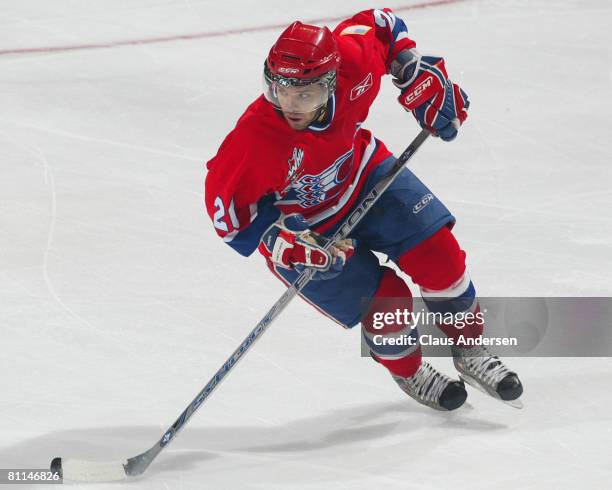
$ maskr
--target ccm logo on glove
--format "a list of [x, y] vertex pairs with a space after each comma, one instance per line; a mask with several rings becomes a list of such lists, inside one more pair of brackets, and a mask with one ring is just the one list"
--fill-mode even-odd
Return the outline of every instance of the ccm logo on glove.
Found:
[[418, 105], [416, 102], [418, 98], [424, 94], [426, 89], [432, 86], [434, 79], [432, 75], [413, 88], [410, 88], [410, 92], [408, 92], [404, 99], [404, 105], [409, 106]]

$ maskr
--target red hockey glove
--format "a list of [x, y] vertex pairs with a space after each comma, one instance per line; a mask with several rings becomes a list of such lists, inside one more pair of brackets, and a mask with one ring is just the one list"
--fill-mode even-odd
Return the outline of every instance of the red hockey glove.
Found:
[[329, 250], [324, 249], [326, 238], [309, 230], [308, 225], [302, 216], [298, 214], [283, 216], [266, 230], [261, 239], [259, 249], [263, 255], [269, 259], [273, 264], [286, 269], [294, 269], [300, 272], [306, 267], [312, 268], [318, 271], [312, 279], [327, 279], [337, 276], [342, 270], [346, 262], [354, 252], [354, 241], [349, 239], [343, 240]]

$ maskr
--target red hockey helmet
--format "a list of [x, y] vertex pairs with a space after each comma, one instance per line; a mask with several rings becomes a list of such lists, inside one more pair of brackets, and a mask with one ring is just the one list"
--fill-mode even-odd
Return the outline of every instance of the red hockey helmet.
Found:
[[309, 25], [296, 21], [283, 32], [271, 49], [264, 65], [264, 94], [267, 100], [280, 109], [303, 113], [311, 112], [323, 106], [336, 90], [336, 74], [340, 64], [340, 56], [335, 39], [328, 28]]

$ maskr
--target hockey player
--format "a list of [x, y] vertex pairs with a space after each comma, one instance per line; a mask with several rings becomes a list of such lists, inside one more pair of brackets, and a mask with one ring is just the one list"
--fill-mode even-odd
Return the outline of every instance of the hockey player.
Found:
[[[391, 338], [418, 333], [400, 322], [374, 326], [375, 313], [412, 307], [409, 286], [390, 268], [381, 266], [372, 251], [384, 253], [417, 284], [429, 309], [438, 312], [480, 311], [475, 291], [465, 266], [465, 256], [451, 231], [456, 218], [411, 171], [405, 168], [347, 239], [327, 251], [322, 245], [325, 236], [331, 236], [352, 208], [392, 166], [396, 157], [362, 125], [379, 90], [382, 77], [389, 73], [400, 92], [399, 104], [414, 116], [419, 124], [444, 141], [452, 141], [467, 117], [468, 95], [448, 78], [443, 58], [420, 55], [403, 22], [388, 9], [363, 11], [342, 22], [333, 30], [295, 22], [283, 32], [270, 50], [263, 67], [263, 93], [246, 110], [207, 166], [206, 207], [219, 236], [245, 257], [259, 248], [272, 272], [289, 285], [303, 268], [315, 268], [316, 274], [300, 294], [317, 309], [347, 329], [361, 323], [373, 358], [387, 368], [401, 389], [421, 403], [440, 410], [454, 410], [463, 404], [467, 395], [463, 382], [449, 378], [422, 359], [419, 345], [382, 346], [372, 340], [375, 335]], [[523, 392], [518, 376], [482, 347], [452, 349], [457, 371], [493, 396], [503, 400], [516, 400]], [[440, 325], [445, 334], [453, 338], [482, 336], [483, 323], [476, 321], [460, 330], [452, 325]], [[364, 312], [363, 298], [370, 303]]]

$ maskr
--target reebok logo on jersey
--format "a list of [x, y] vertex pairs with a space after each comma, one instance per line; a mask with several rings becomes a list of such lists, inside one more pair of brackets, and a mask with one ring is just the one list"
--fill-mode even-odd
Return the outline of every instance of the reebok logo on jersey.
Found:
[[428, 76], [424, 81], [420, 83], [410, 92], [406, 96], [404, 100], [406, 105], [410, 105], [412, 103], [424, 93], [426, 89], [432, 86], [434, 80], [433, 76]]
[[433, 201], [434, 197], [431, 193], [429, 193], [422, 197], [420, 201], [416, 203], [413, 207], [413, 212], [414, 214], [418, 214], [423, 209], [432, 201]]
[[366, 92], [371, 88], [373, 84], [372, 79], [372, 73], [369, 73], [363, 81], [362, 81], [351, 90], [350, 100], [353, 101], [362, 95]]

